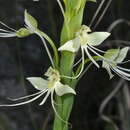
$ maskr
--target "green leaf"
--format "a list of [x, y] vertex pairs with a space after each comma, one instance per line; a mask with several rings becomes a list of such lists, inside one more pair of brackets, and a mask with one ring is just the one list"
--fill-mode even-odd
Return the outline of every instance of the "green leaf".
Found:
[[25, 12], [25, 22], [28, 26], [32, 28], [33, 26], [33, 28], [37, 28], [38, 26], [37, 20], [28, 13], [26, 9]]

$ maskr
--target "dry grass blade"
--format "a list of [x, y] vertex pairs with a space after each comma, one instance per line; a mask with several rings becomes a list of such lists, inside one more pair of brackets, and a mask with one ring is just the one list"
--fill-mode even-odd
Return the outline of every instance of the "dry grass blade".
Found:
[[93, 17], [89, 25], [90, 29], [95, 20], [101, 9], [106, 0], [102, 0], [98, 8], [97, 8], [96, 12]]
[[96, 23], [96, 24], [93, 29], [95, 30], [95, 29], [99, 24], [104, 16], [110, 5], [112, 1], [113, 0], [109, 0], [106, 6], [101, 15], [98, 19]]
[[102, 119], [107, 122], [113, 125], [113, 127], [117, 130], [118, 130], [118, 128], [111, 119], [107, 116], [103, 114], [105, 108], [108, 104], [109, 102], [121, 88], [124, 83], [124, 79], [120, 79], [119, 83], [117, 85], [113, 91], [105, 98], [101, 104], [99, 111], [99, 113]]
[[129, 23], [130, 22], [124, 19], [119, 19], [115, 21], [109, 26], [110, 27], [106, 30], [109, 32], [113, 32], [111, 31], [118, 25], [122, 23], [126, 23], [126, 24], [130, 25]]

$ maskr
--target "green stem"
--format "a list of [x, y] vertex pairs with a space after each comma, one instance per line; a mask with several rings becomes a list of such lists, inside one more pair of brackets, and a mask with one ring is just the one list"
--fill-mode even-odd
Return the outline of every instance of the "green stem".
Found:
[[54, 52], [54, 59], [56, 67], [58, 67], [59, 62], [59, 58], [57, 49], [54, 42], [53, 41], [48, 35], [43, 32], [39, 30], [38, 31], [40, 34], [42, 36], [48, 41], [52, 48]]
[[[68, 22], [64, 22], [63, 29], [62, 27], [61, 40], [61, 45], [62, 45], [69, 40], [73, 39], [75, 35], [75, 32], [81, 27], [83, 16], [84, 6], [70, 18], [66, 21], [70, 21]], [[61, 97], [57, 97], [56, 100], [57, 103], [62, 105], [56, 107], [57, 109], [58, 114], [62, 117], [61, 118], [67, 122], [68, 122], [72, 108], [74, 100], [74, 96], [72, 94], [68, 94], [66, 95]], [[70, 52], [64, 51], [65, 52], [61, 52], [60, 69], [61, 76], [62, 75], [70, 76], [72, 75], [73, 67], [75, 56], [75, 54]], [[68, 130], [69, 124], [65, 123], [59, 119], [59, 118], [55, 116], [54, 124], [53, 129], [54, 130]], [[63, 78], [62, 81], [63, 83], [68, 85], [74, 89], [77, 83], [77, 82], [78, 81], [74, 80]], [[71, 12], [65, 12], [65, 14], [68, 14], [72, 12], [72, 11], [74, 12], [75, 8], [74, 10], [71, 10]], [[78, 0], [74, 0], [76, 1]]]

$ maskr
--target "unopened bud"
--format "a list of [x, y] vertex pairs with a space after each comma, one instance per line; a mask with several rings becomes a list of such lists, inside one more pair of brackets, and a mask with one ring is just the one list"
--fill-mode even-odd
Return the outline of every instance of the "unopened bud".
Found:
[[25, 37], [30, 35], [31, 33], [28, 29], [24, 28], [20, 28], [16, 33], [17, 37]]

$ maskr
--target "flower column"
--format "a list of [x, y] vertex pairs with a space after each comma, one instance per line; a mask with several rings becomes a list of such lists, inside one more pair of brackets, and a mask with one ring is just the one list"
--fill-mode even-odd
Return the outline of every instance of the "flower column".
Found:
[[[63, 0], [65, 5], [65, 12], [62, 11], [62, 12], [64, 16], [64, 22], [61, 34], [61, 45], [62, 45], [69, 40], [73, 39], [76, 31], [80, 28], [82, 23], [83, 17], [84, 8], [87, 1], [91, 1], [96, 2], [96, 0]], [[61, 98], [56, 96], [57, 104], [61, 104], [62, 105], [57, 105], [57, 110], [60, 115], [66, 122], [66, 123], [62, 121], [55, 116], [55, 118], [53, 130], [68, 130], [68, 127], [71, 126], [69, 123], [67, 123], [69, 119], [73, 104], [73, 96], [68, 94], [69, 95], [66, 95]], [[72, 73], [73, 69], [72, 69], [74, 62], [75, 57], [75, 53], [67, 52], [68, 51], [63, 51], [62, 53], [61, 51], [61, 56], [60, 69], [61, 75], [72, 76]], [[76, 79], [75, 81], [70, 79], [62, 78], [62, 82], [63, 82], [69, 85], [73, 88], [75, 88], [76, 84]]]

